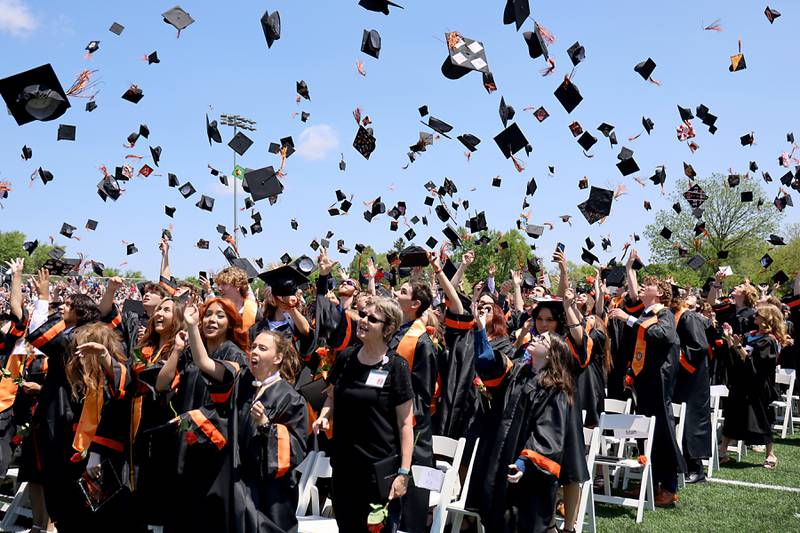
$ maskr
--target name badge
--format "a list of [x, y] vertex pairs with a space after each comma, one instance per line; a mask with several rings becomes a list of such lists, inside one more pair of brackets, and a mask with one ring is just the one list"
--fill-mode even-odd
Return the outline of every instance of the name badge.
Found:
[[381, 370], [370, 370], [368, 377], [365, 384], [370, 387], [379, 388], [383, 388], [388, 376], [388, 372]]

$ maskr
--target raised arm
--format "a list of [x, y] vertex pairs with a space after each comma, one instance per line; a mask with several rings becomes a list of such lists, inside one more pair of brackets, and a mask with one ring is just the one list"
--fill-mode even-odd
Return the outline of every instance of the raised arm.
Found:
[[367, 261], [368, 294], [375, 296], [376, 294], [376, 284], [375, 277], [377, 273], [377, 269], [371, 256]]
[[575, 301], [575, 293], [573, 289], [569, 287], [565, 291], [563, 297], [563, 305], [568, 333], [576, 343], [579, 346], [583, 344], [584, 334], [583, 318], [577, 308]]
[[101, 317], [107, 316], [112, 310], [114, 303], [115, 294], [118, 289], [123, 286], [123, 282], [122, 278], [116, 276], [109, 279], [107, 285], [106, 290], [98, 305], [99, 312]]
[[464, 313], [464, 309], [460, 299], [454, 286], [443, 271], [438, 256], [435, 252], [428, 252], [428, 258], [431, 265], [433, 267], [436, 278], [439, 284], [442, 288], [448, 301], [448, 310], [452, 313], [460, 315]]
[[521, 312], [524, 310], [524, 302], [522, 294], [522, 275], [521, 271], [515, 270], [511, 270], [511, 277], [513, 285], [514, 297], [514, 310]]
[[177, 371], [178, 362], [188, 341], [188, 335], [185, 331], [181, 331], [176, 335], [171, 354], [169, 356], [159, 372], [156, 383], [156, 390], [160, 392], [165, 392], [169, 390], [174, 379]]
[[560, 274], [559, 275], [558, 294], [560, 297], [564, 297], [565, 292], [569, 287], [569, 278], [567, 260], [564, 252], [557, 250], [553, 254], [553, 261], [558, 264]]
[[451, 281], [452, 285], [456, 287], [460, 286], [461, 281], [466, 270], [474, 261], [475, 257], [475, 253], [472, 249], [463, 254], [462, 261], [457, 270]]
[[638, 301], [639, 287], [636, 271], [633, 269], [633, 265], [638, 256], [636, 249], [632, 249], [626, 264], [626, 274], [628, 289], [628, 293], [631, 297], [631, 301]]
[[602, 317], [605, 309], [605, 283], [602, 282], [600, 270], [596, 268], [594, 281], [595, 305], [594, 314], [598, 317]]
[[[715, 272], [714, 281], [711, 285], [706, 300], [709, 305], [714, 305], [719, 297], [721, 292], [723, 282], [726, 276], [722, 271]], [[797, 278], [795, 281], [795, 286], [797, 286]], [[798, 274], [800, 275], [800, 271]]]
[[169, 240], [164, 237], [163, 236], [159, 245], [159, 249], [161, 252], [161, 259], [160, 276], [168, 280], [170, 279], [169, 254]]
[[23, 317], [22, 298], [22, 274], [24, 266], [24, 258], [16, 258], [6, 263], [10, 269], [12, 277], [11, 279], [10, 296], [10, 308], [11, 312], [17, 319], [21, 321]]
[[199, 328], [200, 317], [198, 309], [196, 305], [189, 305], [184, 312], [184, 320], [187, 326], [190, 347], [194, 363], [203, 374], [212, 378], [217, 381], [223, 381], [225, 370], [223, 366], [215, 364], [213, 360], [209, 355], [202, 339]]
[[49, 271], [43, 267], [38, 273], [30, 278], [38, 294], [38, 299], [30, 320], [29, 331], [34, 332], [47, 321], [49, 308], [50, 290]]

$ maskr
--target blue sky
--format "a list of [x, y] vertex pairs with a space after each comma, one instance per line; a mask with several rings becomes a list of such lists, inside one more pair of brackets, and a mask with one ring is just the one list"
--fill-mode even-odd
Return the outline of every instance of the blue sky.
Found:
[[[786, 132], [800, 129], [797, 105], [796, 32], [800, 7], [784, 0], [771, 6], [784, 14], [771, 26], [763, 13], [764, 5], [752, 2], [598, 2], [531, 2], [532, 16], [558, 38], [549, 50], [558, 67], [554, 76], [540, 77], [543, 59], [530, 60], [522, 34], [534, 26], [531, 19], [520, 32], [502, 24], [503, 1], [406, 1], [388, 16], [363, 10], [355, 0], [320, 1], [290, 0], [227, 3], [186, 0], [180, 4], [196, 21], [178, 37], [159, 15], [174, 4], [36, 0], [0, 0], [0, 78], [50, 62], [66, 87], [83, 68], [98, 69], [98, 109], [88, 114], [79, 98], [61, 119], [18, 127], [10, 116], [0, 116], [0, 181], [11, 181], [14, 189], [0, 211], [0, 230], [18, 229], [41, 241], [53, 235], [72, 257], [79, 252], [105, 263], [157, 276], [160, 229], [173, 224], [172, 270], [179, 277], [224, 266], [216, 224], [232, 227], [233, 195], [209, 173], [208, 164], [230, 174], [233, 153], [226, 145], [233, 132], [223, 127], [224, 144], [207, 145], [204, 116], [243, 114], [259, 122], [254, 144], [239, 162], [252, 169], [280, 163], [267, 149], [268, 143], [291, 134], [300, 150], [288, 160], [284, 194], [276, 205], [258, 202], [264, 233], [239, 240], [242, 255], [274, 261], [282, 254], [312, 253], [308, 244], [331, 230], [351, 247], [359, 241], [385, 250], [406, 228], [391, 233], [386, 215], [368, 224], [361, 215], [365, 202], [380, 196], [390, 209], [399, 199], [408, 202], [408, 217], [427, 214], [431, 226], [414, 226], [420, 246], [431, 234], [442, 242], [441, 223], [423, 204], [425, 182], [450, 177], [459, 187], [458, 197], [471, 201], [469, 215], [484, 209], [490, 228], [514, 228], [528, 179], [535, 177], [540, 187], [531, 201], [531, 223], [554, 222], [557, 228], [536, 241], [542, 254], [564, 241], [570, 258], [578, 260], [583, 239], [610, 235], [616, 248], [600, 259], [615, 256], [630, 233], [640, 233], [655, 211], [670, 204], [653, 184], [643, 188], [614, 167], [621, 145], [633, 149], [644, 180], [660, 165], [666, 165], [668, 191], [682, 174], [682, 161], [690, 162], [701, 176], [732, 169], [743, 173], [752, 159], [777, 180], [765, 186], [769, 199], [777, 194], [778, 156], [787, 149]], [[499, 91], [487, 95], [476, 72], [453, 82], [441, 74], [447, 30], [484, 42]], [[164, 148], [157, 174], [132, 180], [117, 203], [103, 203], [94, 192], [104, 164], [112, 171], [129, 153], [146, 157], [134, 165], [150, 164], [148, 145]], [[491, 139], [503, 129], [497, 111], [501, 95], [517, 110], [516, 120], [534, 148], [523, 173], [517, 173]], [[584, 175], [592, 185], [611, 188], [624, 183], [629, 192], [614, 203], [611, 217], [601, 226], [589, 226], [575, 207], [589, 195], [576, 186]], [[703, 103], [719, 118], [716, 136], [695, 120], [699, 150], [693, 154], [676, 139], [677, 105], [694, 108]], [[405, 171], [406, 153], [422, 129], [417, 109], [422, 105], [454, 127], [452, 140], [440, 138]], [[569, 116], [552, 94], [571, 66], [565, 50], [577, 40], [587, 49], [573, 77], [585, 99]], [[372, 119], [378, 148], [368, 162], [351, 147], [357, 128], [351, 112], [357, 107]], [[265, 9], [281, 11], [282, 38], [268, 50], [259, 21]], [[600, 139], [586, 159], [567, 127], [575, 119]], [[359, 52], [362, 29], [378, 29], [384, 41], [379, 61]], [[326, 213], [337, 188], [356, 196], [349, 216], [332, 218]], [[167, 186], [167, 171], [191, 182], [199, 192], [187, 200]], [[455, 134], [475, 133], [483, 141], [469, 163]], [[653, 75], [660, 87], [642, 80], [632, 66], [650, 56], [658, 65]], [[748, 69], [731, 74], [727, 67], [741, 37]], [[620, 144], [612, 149], [596, 128], [602, 121], [615, 125]], [[28, 177], [39, 165], [53, 172], [56, 181], [28, 186]], [[126, 150], [124, 139], [144, 122], [152, 135]], [[132, 82], [142, 87], [145, 96], [137, 106], [119, 98]], [[77, 125], [76, 142], [56, 141], [58, 124]], [[627, 138], [640, 132], [642, 115], [653, 119], [656, 130], [631, 143]], [[308, 82], [312, 100], [295, 104], [295, 82]], [[79, 227], [80, 242], [57, 235], [63, 221]], [[194, 207], [202, 192], [217, 199], [213, 214]], [[522, 108], [543, 105], [551, 116], [541, 124]], [[100, 40], [100, 50], [87, 60], [83, 49], [90, 40]], [[756, 146], [740, 147], [739, 136], [755, 130]], [[702, 31], [702, 26], [720, 18], [724, 32]], [[34, 159], [24, 162], [19, 156], [23, 143], [33, 148]], [[149, 66], [141, 57], [157, 50], [162, 63]], [[101, 221], [96, 232], [82, 230], [87, 218]], [[120, 37], [107, 30], [115, 20], [126, 27]], [[200, 237], [212, 241], [211, 251], [193, 247]], [[124, 241], [135, 243], [140, 253], [126, 257]], [[178, 207], [174, 221], [164, 215], [164, 204]], [[312, 114], [306, 125], [291, 114], [302, 111]], [[356, 60], [364, 60], [367, 77], [357, 74]], [[561, 214], [573, 214], [571, 227], [559, 221]], [[347, 162], [347, 172], [338, 171], [340, 152]], [[490, 187], [493, 176], [502, 176], [502, 188]], [[797, 214], [789, 207], [786, 222], [798, 222]], [[299, 231], [289, 229], [290, 218], [300, 220]], [[651, 213], [641, 208], [644, 199], [653, 204]], [[555, 176], [548, 176], [547, 165], [556, 166]], [[240, 211], [239, 223], [251, 223]]]

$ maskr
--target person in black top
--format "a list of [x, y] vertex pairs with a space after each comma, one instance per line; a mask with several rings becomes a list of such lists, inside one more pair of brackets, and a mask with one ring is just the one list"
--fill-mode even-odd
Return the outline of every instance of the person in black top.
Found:
[[[326, 430], [333, 421], [333, 447], [332, 460], [333, 472], [334, 510], [339, 530], [354, 533], [367, 531], [367, 517], [370, 511], [370, 504], [381, 504], [404, 496], [408, 488], [413, 446], [413, 421], [411, 376], [407, 362], [388, 348], [387, 343], [397, 329], [402, 319], [400, 308], [394, 301], [384, 298], [375, 298], [360, 314], [357, 331], [362, 346], [348, 348], [339, 354], [327, 379], [329, 384], [326, 403], [313, 426], [315, 433]], [[387, 495], [387, 482], [384, 476], [390, 476], [397, 471]], [[396, 517], [399, 503], [390, 502], [391, 514]]]

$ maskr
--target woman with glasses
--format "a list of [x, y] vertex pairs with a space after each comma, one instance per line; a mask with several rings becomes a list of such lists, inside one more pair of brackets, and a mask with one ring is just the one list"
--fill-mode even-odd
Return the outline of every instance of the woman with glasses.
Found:
[[731, 350], [731, 372], [728, 385], [730, 390], [725, 409], [725, 419], [720, 449], [721, 464], [733, 461], [726, 453], [731, 440], [742, 440], [748, 445], [766, 445], [766, 458], [763, 466], [769, 470], [777, 467], [777, 458], [774, 453], [772, 430], [774, 415], [770, 407], [771, 402], [778, 398], [775, 381], [777, 359], [781, 349], [787, 342], [784, 321], [781, 311], [775, 306], [768, 304], [761, 304], [756, 308], [755, 318], [756, 330], [742, 335], [736, 335], [729, 324], [723, 324], [724, 338]]
[[370, 504], [385, 504], [389, 499], [394, 516], [398, 515], [400, 504], [392, 500], [404, 497], [408, 488], [413, 446], [413, 425], [411, 375], [406, 361], [388, 348], [388, 342], [402, 322], [402, 313], [397, 303], [387, 298], [375, 298], [359, 315], [356, 334], [362, 345], [347, 348], [339, 354], [328, 377], [327, 399], [318, 419], [313, 424], [314, 432], [325, 431], [332, 425], [333, 431], [332, 451], [334, 510], [339, 530], [356, 533], [367, 531], [367, 516], [371, 510]]

